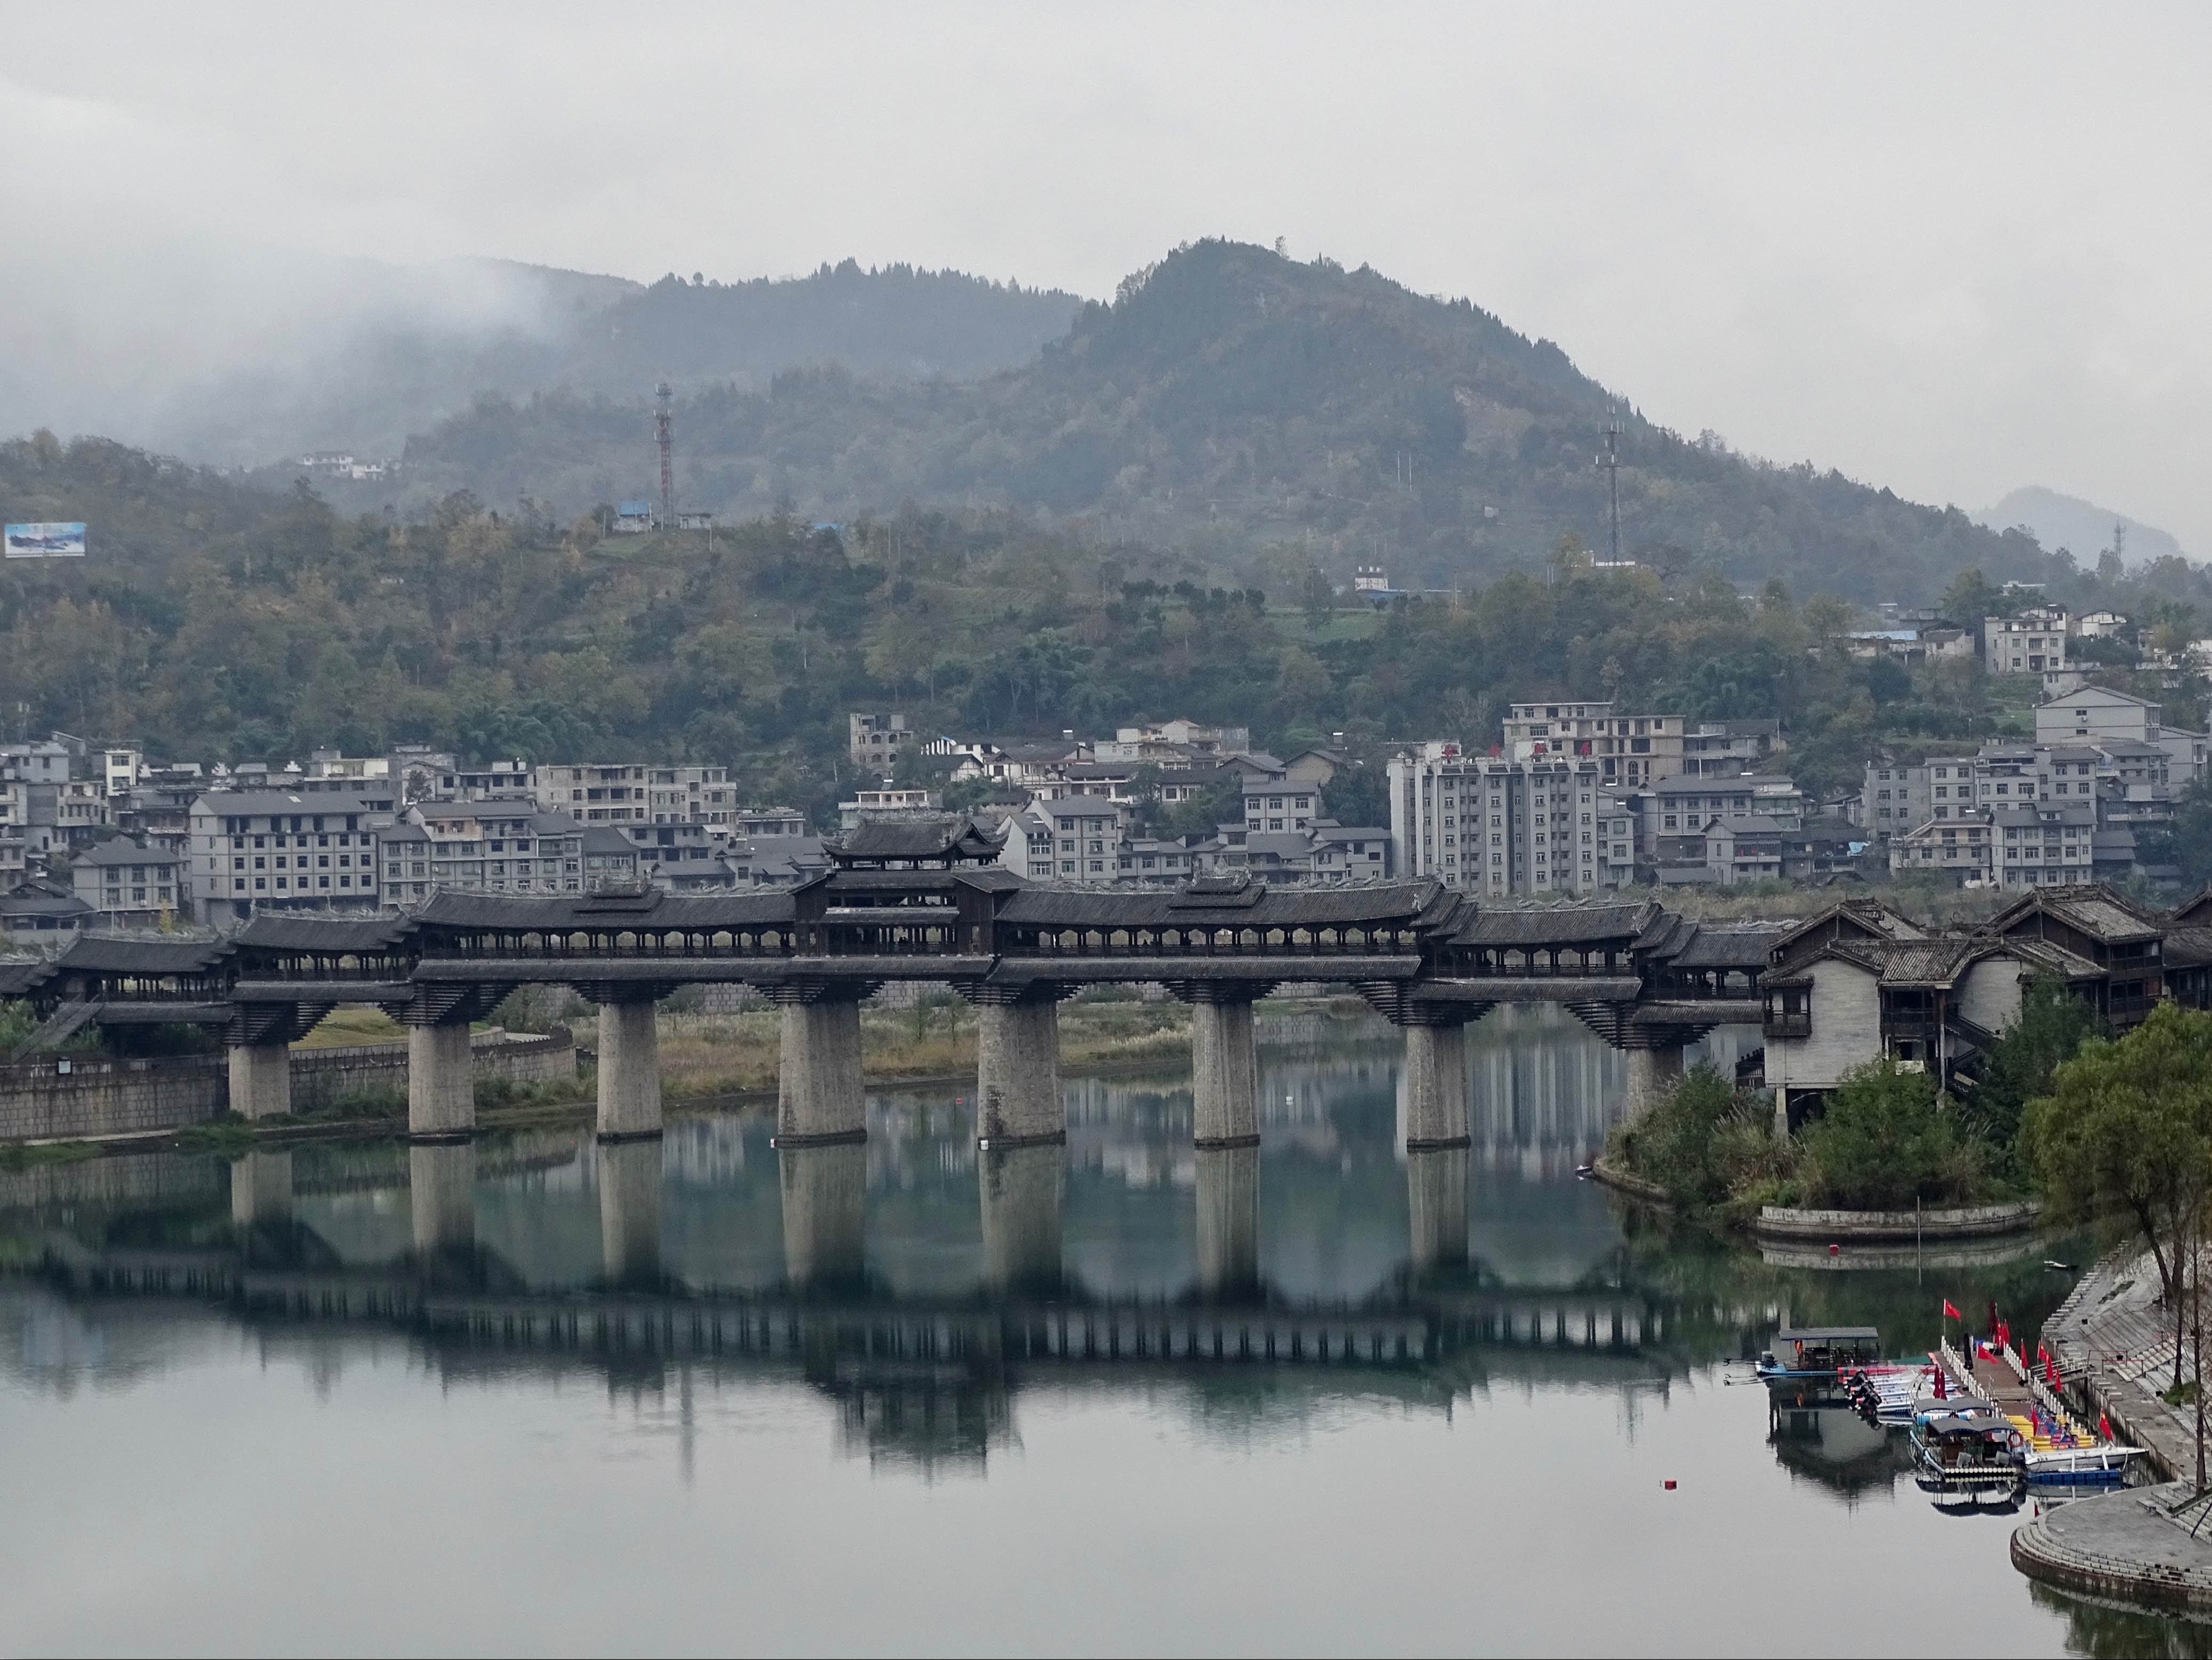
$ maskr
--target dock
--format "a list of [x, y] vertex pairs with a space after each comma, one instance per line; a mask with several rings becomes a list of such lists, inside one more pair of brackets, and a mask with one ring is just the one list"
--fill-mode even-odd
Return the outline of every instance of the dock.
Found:
[[2016, 1354], [1968, 1341], [1967, 1354], [1962, 1356], [1946, 1336], [1931, 1359], [1968, 1393], [1990, 1402], [2009, 1420], [2033, 1451], [2043, 1451], [2100, 1445], [2100, 1437], [2081, 1423], [2042, 1380], [2035, 1377]]

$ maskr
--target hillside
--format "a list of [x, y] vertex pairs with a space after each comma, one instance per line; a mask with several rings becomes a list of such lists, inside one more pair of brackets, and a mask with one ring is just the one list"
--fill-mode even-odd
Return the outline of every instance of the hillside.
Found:
[[[781, 514], [699, 532], [603, 538], [589, 518], [561, 524], [455, 496], [416, 516], [340, 516], [304, 486], [279, 495], [100, 441], [38, 438], [0, 445], [0, 516], [87, 519], [89, 558], [0, 565], [0, 703], [10, 735], [52, 730], [137, 738], [170, 757], [283, 760], [332, 743], [356, 754], [418, 740], [476, 756], [659, 757], [728, 764], [750, 797], [829, 815], [852, 779], [843, 755], [847, 711], [896, 706], [924, 730], [1041, 735], [1182, 715], [1250, 725], [1261, 744], [1287, 749], [1343, 731], [1355, 751], [1378, 760], [1394, 739], [1439, 733], [1494, 742], [1505, 701], [1544, 694], [1615, 695], [1632, 706], [1717, 718], [1784, 715], [1795, 774], [1814, 790], [1846, 785], [1869, 753], [2021, 729], [2018, 690], [1960, 663], [1911, 672], [1850, 655], [1849, 606], [1772, 587], [1751, 602], [1710, 570], [1606, 572], [1567, 560], [1544, 580], [1514, 572], [1434, 603], [1340, 603], [1306, 567], [1285, 569], [1270, 592], [1200, 570], [1189, 551], [1040, 527], [1032, 513], [914, 509], [828, 527]], [[2052, 590], [2071, 603], [2113, 605], [2173, 640], [2200, 638], [2212, 613], [2212, 574], [2171, 561], [2121, 582], [2077, 573]], [[2148, 687], [2182, 720], [2202, 712], [2186, 694]]]
[[[1383, 563], [1398, 585], [1443, 587], [1545, 564], [1564, 536], [1605, 546], [1605, 480], [1592, 459], [1614, 398], [1547, 341], [1531, 341], [1468, 301], [1426, 299], [1368, 270], [1294, 263], [1261, 248], [1212, 241], [1185, 248], [1126, 282], [1113, 304], [1085, 306], [1066, 333], [1021, 367], [969, 384], [875, 380], [835, 368], [785, 373], [763, 390], [723, 387], [695, 394], [678, 409], [678, 493], [684, 505], [741, 517], [788, 501], [808, 518], [837, 520], [911, 501], [1031, 510], [1085, 522], [1089, 533], [1183, 547], [1202, 560], [1250, 560], [1289, 547], [1343, 581], [1356, 564]], [[1964, 566], [2014, 580], [2048, 580], [2061, 573], [2033, 542], [1805, 465], [1777, 468], [1655, 427], [1626, 409], [1620, 482], [1625, 553], [1668, 571], [1704, 563], [1746, 586], [1771, 577], [1865, 600], [1932, 598]], [[654, 470], [643, 404], [563, 395], [479, 404], [410, 439], [404, 498], [422, 503], [463, 488], [489, 501], [529, 495], [568, 513], [647, 491]]]

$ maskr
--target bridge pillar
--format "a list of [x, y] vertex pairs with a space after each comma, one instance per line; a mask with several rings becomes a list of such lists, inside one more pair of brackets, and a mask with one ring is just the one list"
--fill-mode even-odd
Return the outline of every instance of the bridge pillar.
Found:
[[409, 1136], [426, 1141], [464, 1139], [475, 1132], [475, 1110], [470, 1023], [465, 1017], [441, 1024], [410, 1024], [409, 1028], [408, 1078]]
[[978, 1169], [986, 1283], [994, 1293], [1055, 1293], [1062, 1288], [1062, 1210], [1065, 1155], [1058, 1145], [1034, 1143], [1005, 1148], [994, 1146], [980, 1154]]
[[856, 1287], [864, 1277], [866, 1150], [849, 1142], [839, 1145], [778, 1146], [787, 1279], [794, 1290], [819, 1290]]
[[658, 1057], [657, 988], [647, 988], [624, 999], [609, 998], [599, 1003], [597, 1075], [597, 1133], [601, 1141], [660, 1136], [664, 1128], [661, 1083]]
[[1188, 982], [1170, 984], [1170, 991], [1193, 1007], [1194, 1144], [1201, 1148], [1251, 1147], [1258, 1144], [1258, 1070], [1253, 1011], [1254, 1002], [1273, 987], [1270, 984]]
[[1255, 1294], [1260, 1288], [1258, 1224], [1259, 1209], [1258, 1148], [1255, 1143], [1229, 1147], [1200, 1147], [1195, 1153], [1196, 1242], [1197, 1282], [1201, 1295], [1210, 1299], [1233, 1298]]
[[1438, 1149], [1468, 1148], [1471, 1142], [1471, 1111], [1463, 1022], [1457, 1020], [1425, 1020], [1403, 1026], [1405, 1050], [1399, 1077], [1406, 1150], [1410, 1154]]
[[1626, 1051], [1626, 1117], [1632, 1120], [1644, 1115], [1680, 1082], [1684, 1069], [1684, 1045], [1679, 1043], [1629, 1049]]
[[977, 1135], [979, 1148], [994, 1148], [1065, 1142], [1066, 1120], [1060, 1086], [1058, 1004], [1071, 989], [1045, 983], [1030, 985], [1012, 995], [990, 987], [961, 987], [962, 993], [976, 1009], [978, 1031]]
[[1411, 1263], [1415, 1272], [1465, 1268], [1468, 1260], [1468, 1180], [1472, 1153], [1465, 1144], [1455, 1147], [1410, 1153], [1407, 1160]]
[[249, 1120], [288, 1115], [292, 1109], [289, 1034], [273, 1042], [235, 1042], [228, 1046], [229, 1106], [232, 1112]]
[[474, 1190], [477, 1158], [474, 1144], [465, 1141], [452, 1144], [417, 1144], [409, 1147], [409, 1188], [414, 1246], [418, 1257], [467, 1252], [475, 1244]]
[[874, 987], [857, 983], [775, 988], [770, 993], [781, 1005], [777, 1147], [798, 1148], [866, 1141], [865, 1100], [859, 1003]]
[[661, 1215], [664, 1148], [654, 1139], [602, 1142], [595, 1150], [604, 1275], [611, 1285], [641, 1287], [657, 1285], [662, 1278]]
[[290, 1153], [249, 1151], [230, 1166], [229, 1180], [233, 1225], [243, 1228], [290, 1220], [294, 1207], [293, 1158]]

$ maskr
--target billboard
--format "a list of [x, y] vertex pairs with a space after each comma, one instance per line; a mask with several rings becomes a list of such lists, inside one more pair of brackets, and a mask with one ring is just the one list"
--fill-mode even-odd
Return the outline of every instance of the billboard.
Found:
[[4, 536], [5, 556], [9, 560], [86, 556], [87, 549], [87, 525], [82, 522], [48, 522], [6, 524], [0, 536]]

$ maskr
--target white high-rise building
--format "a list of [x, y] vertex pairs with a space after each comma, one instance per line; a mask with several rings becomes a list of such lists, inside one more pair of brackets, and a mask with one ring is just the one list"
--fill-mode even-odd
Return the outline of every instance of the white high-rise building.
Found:
[[1632, 862], [1611, 857], [1613, 839], [1632, 846], [1633, 832], [1617, 798], [1606, 793], [1601, 765], [1595, 757], [1545, 754], [1514, 758], [1468, 755], [1455, 742], [1434, 741], [1395, 757], [1389, 764], [1394, 869], [1404, 876], [1435, 876], [1455, 887], [1487, 895], [1577, 894], [1613, 886], [1632, 875]]

